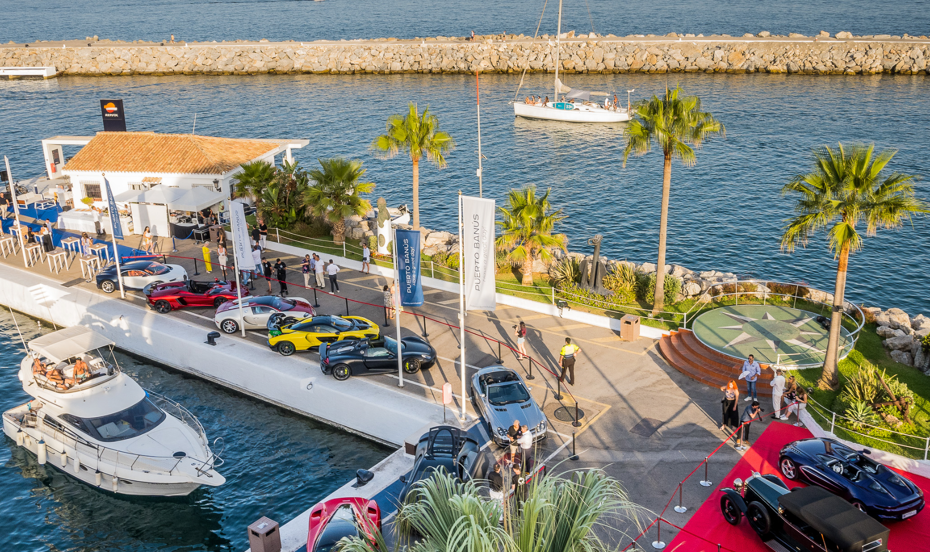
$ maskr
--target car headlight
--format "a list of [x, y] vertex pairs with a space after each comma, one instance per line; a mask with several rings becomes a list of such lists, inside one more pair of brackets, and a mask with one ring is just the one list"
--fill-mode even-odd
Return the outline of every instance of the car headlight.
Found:
[[542, 433], [546, 432], [547, 428], [547, 422], [544, 420], [538, 424], [534, 430], [534, 433]]
[[507, 436], [507, 432], [504, 428], [500, 427], [498, 427], [497, 430], [498, 435], [501, 437], [505, 437]]

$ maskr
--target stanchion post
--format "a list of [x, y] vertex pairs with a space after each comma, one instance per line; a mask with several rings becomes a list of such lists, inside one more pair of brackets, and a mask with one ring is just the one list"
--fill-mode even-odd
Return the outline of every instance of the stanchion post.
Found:
[[200, 275], [200, 274], [198, 270], [198, 259], [196, 258], [194, 258], [194, 275]]
[[425, 338], [429, 336], [429, 335], [427, 331], [427, 320], [428, 320], [424, 315], [423, 320], [423, 329], [421, 335], [421, 336]]
[[561, 387], [561, 379], [557, 377], [557, 389], [556, 393], [553, 397], [557, 400], [562, 400]]
[[346, 312], [346, 316], [348, 316], [350, 315], [349, 310], [349, 303], [347, 297], [344, 298], [345, 302]]
[[501, 351], [501, 343], [498, 339], [498, 350], [497, 361], [499, 364], [503, 364], [504, 360], [503, 362]]
[[163, 264], [167, 264], [167, 258], [165, 254], [163, 254]]
[[570, 457], [569, 455], [569, 460], [576, 461], [579, 459], [579, 458], [576, 452], [576, 448], [575, 441], [576, 437], [576, 433], [573, 429], [572, 438], [572, 453]]
[[315, 287], [313, 288], [314, 300], [314, 305], [312, 305], [316, 308], [319, 308], [320, 306], [318, 302], [317, 295], [317, 288]]
[[663, 542], [661, 538], [661, 525], [662, 519], [661, 517], [657, 519], [657, 540], [652, 543], [652, 547], [657, 550], [665, 549], [666, 543]]
[[683, 484], [684, 483], [680, 482], [678, 487], [679, 493], [679, 505], [674, 507], [675, 512], [682, 514], [687, 512], [687, 508], [683, 506], [683, 501], [682, 497], [683, 489]]
[[526, 357], [528, 361], [529, 367], [528, 373], [525, 379], [530, 380], [534, 380], [535, 378], [534, 374], [533, 373], [533, 359], [529, 357]]
[[384, 325], [387, 326], [388, 326], [388, 307], [385, 307], [384, 310]]
[[575, 418], [572, 424], [573, 427], [579, 427], [582, 425], [579, 418], [579, 411], [578, 402], [576, 398], [575, 400]]
[[705, 467], [705, 475], [704, 479], [700, 481], [700, 485], [705, 487], [709, 487], [712, 486], [712, 482], [709, 480], [708, 475], [708, 457], [705, 457], [704, 463]]

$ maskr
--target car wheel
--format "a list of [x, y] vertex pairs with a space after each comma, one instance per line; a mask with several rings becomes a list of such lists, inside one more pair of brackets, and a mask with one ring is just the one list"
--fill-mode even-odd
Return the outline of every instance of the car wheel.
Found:
[[779, 463], [780, 469], [785, 478], [794, 481], [798, 476], [798, 469], [796, 464], [791, 459], [786, 457], [782, 457]]
[[116, 286], [114, 282], [110, 280], [104, 280], [101, 284], [101, 290], [108, 294], [115, 292]]
[[758, 536], [764, 540], [768, 535], [771, 529], [771, 519], [769, 514], [764, 505], [754, 501], [748, 504], [746, 516], [749, 523]]
[[419, 372], [421, 363], [419, 359], [413, 358], [415, 359], [410, 359], [404, 362], [404, 372], [407, 374], [415, 374]]
[[223, 297], [217, 297], [214, 301], [214, 307], [218, 307], [222, 305], [224, 303], [228, 301], [229, 300]]
[[158, 300], [154, 305], [155, 310], [159, 313], [163, 314], [167, 314], [172, 310], [171, 306], [169, 302], [165, 300]]
[[289, 356], [293, 354], [296, 350], [294, 344], [288, 341], [283, 341], [277, 345], [277, 352], [283, 356]]
[[734, 526], [738, 525], [740, 522], [742, 517], [742, 513], [739, 508], [732, 499], [727, 495], [725, 494], [721, 497], [720, 504], [721, 511], [725, 520], [730, 524]]
[[221, 322], [220, 327], [223, 332], [227, 334], [232, 334], [237, 332], [239, 328], [238, 323], [234, 320], [230, 319], [226, 319]]
[[339, 381], [344, 381], [348, 379], [351, 375], [351, 370], [348, 365], [341, 364], [334, 367], [332, 373], [335, 379]]

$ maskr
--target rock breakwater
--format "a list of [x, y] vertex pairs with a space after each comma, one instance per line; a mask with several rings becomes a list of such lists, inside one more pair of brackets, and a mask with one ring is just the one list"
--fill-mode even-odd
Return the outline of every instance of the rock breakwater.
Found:
[[[475, 41], [444, 37], [413, 40], [380, 39], [376, 40], [293, 42], [132, 43], [97, 40], [0, 45], [0, 67], [52, 66], [63, 75], [276, 74], [306, 73], [323, 74], [470, 73], [475, 71], [504, 73], [553, 71], [556, 40], [546, 35], [536, 40], [520, 35], [477, 36]], [[576, 35], [572, 31], [563, 37], [559, 69], [566, 73], [648, 73], [691, 72], [831, 74], [864, 75], [885, 73], [927, 74], [930, 43], [928, 37], [853, 36], [848, 33], [810, 37], [794, 34], [787, 37], [772, 36], [765, 32], [744, 37], [679, 35], [672, 33], [664, 37]]]

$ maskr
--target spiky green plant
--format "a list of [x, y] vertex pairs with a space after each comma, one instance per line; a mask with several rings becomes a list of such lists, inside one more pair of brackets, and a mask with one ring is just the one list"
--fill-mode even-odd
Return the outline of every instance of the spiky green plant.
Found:
[[558, 288], [569, 288], [581, 281], [581, 270], [579, 262], [576, 258], [567, 256], [559, 260], [550, 270], [550, 281], [552, 285]]
[[604, 278], [603, 283], [604, 287], [609, 290], [620, 293], [631, 292], [635, 290], [637, 282], [637, 274], [633, 265], [625, 262], [615, 265]]
[[857, 400], [852, 400], [844, 413], [852, 426], [857, 429], [862, 429], [866, 424], [877, 426], [880, 420], [869, 403]]

